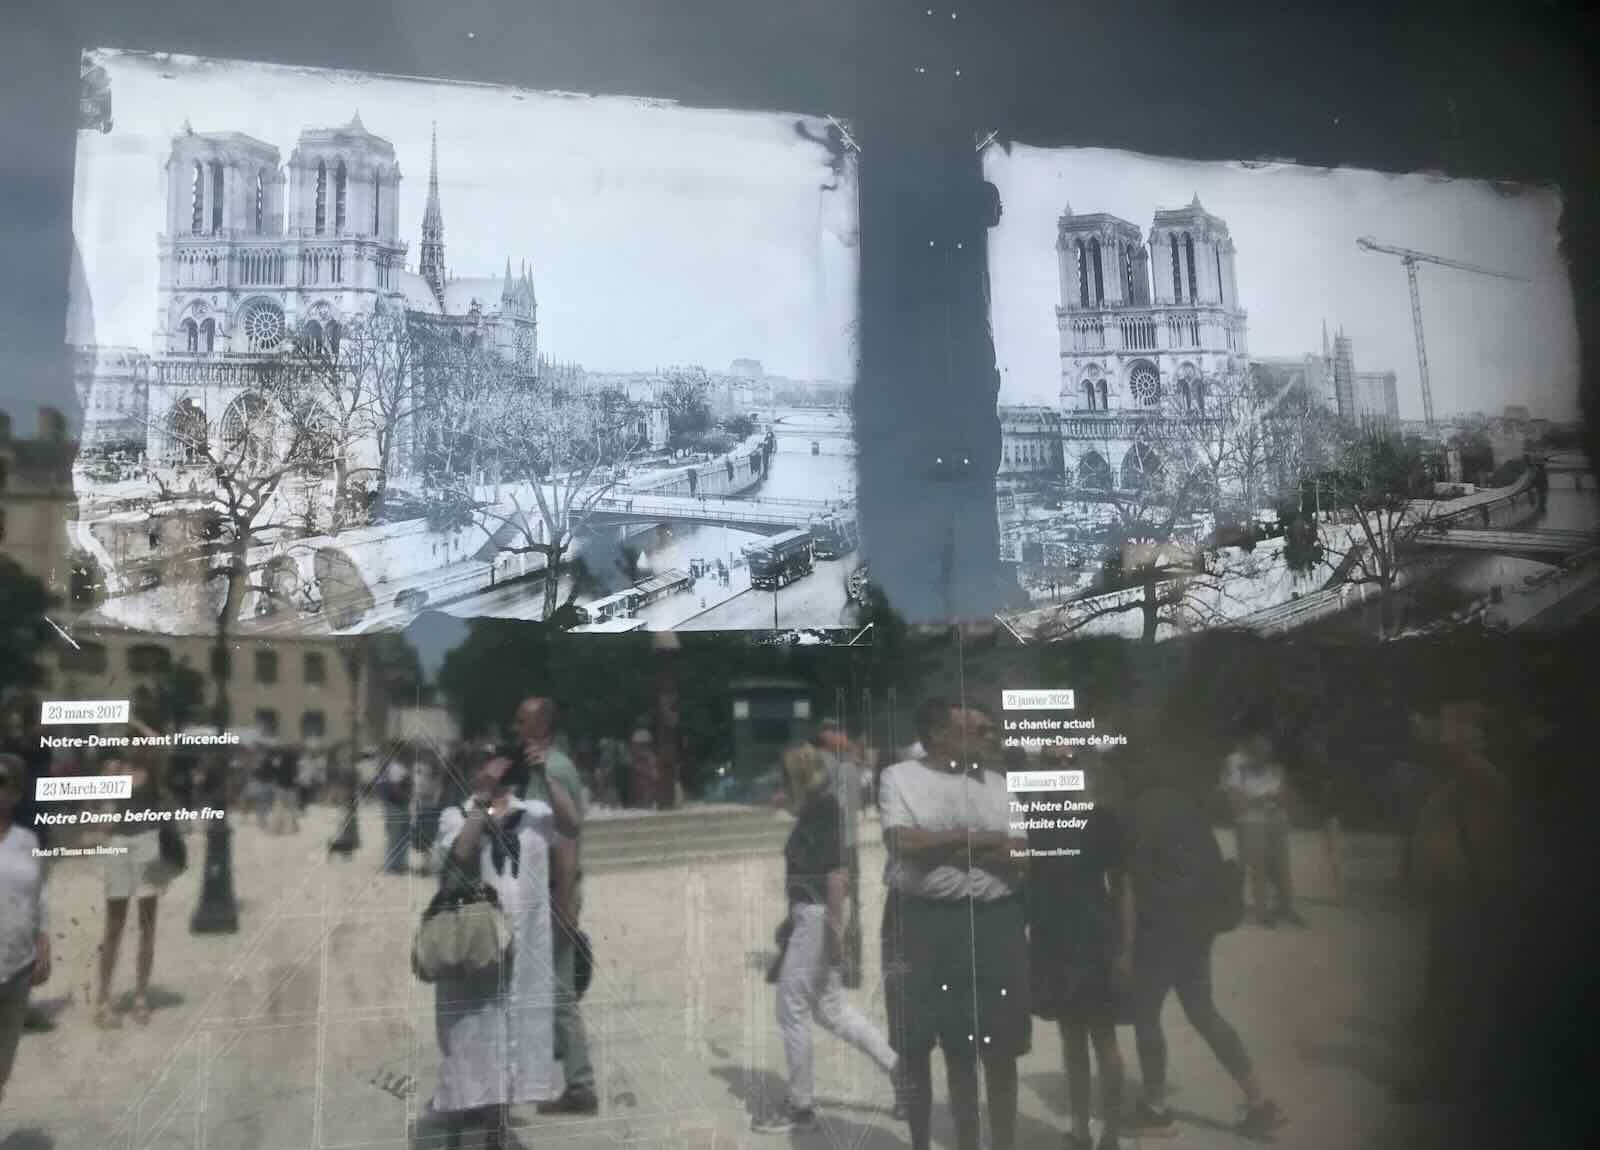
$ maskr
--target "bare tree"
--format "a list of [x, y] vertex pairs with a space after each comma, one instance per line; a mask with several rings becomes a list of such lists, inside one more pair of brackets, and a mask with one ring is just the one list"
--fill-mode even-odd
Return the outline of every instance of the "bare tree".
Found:
[[515, 376], [509, 366], [503, 366], [486, 441], [494, 456], [499, 480], [511, 483], [505, 503], [479, 501], [474, 514], [495, 537], [499, 551], [543, 556], [545, 568], [543, 618], [551, 618], [559, 606], [559, 574], [564, 555], [599, 503], [616, 484], [620, 467], [644, 447], [646, 439], [639, 409], [621, 392], [610, 389], [566, 389], [550, 379], [529, 380]]
[[417, 342], [402, 311], [380, 309], [356, 321], [347, 337], [351, 343], [350, 362], [365, 379], [364, 388], [370, 399], [369, 420], [376, 447], [376, 487], [373, 500], [373, 516], [381, 515], [402, 438], [413, 433], [414, 421], [419, 412], [415, 349]]
[[1115, 554], [1108, 564], [1109, 584], [1100, 593], [1064, 604], [1039, 631], [1040, 638], [1062, 638], [1109, 617], [1138, 614], [1142, 642], [1154, 644], [1162, 627], [1183, 631], [1222, 622], [1231, 616], [1230, 603], [1242, 604], [1236, 596], [1237, 581], [1255, 574], [1260, 566], [1246, 550], [1210, 548], [1202, 514], [1218, 502], [1211, 447], [1220, 442], [1217, 417], [1208, 413], [1143, 420], [1115, 488], [1094, 493], [1113, 510], [1113, 522], [1103, 541]]
[[[411, 326], [409, 358], [416, 379], [410, 407], [415, 421], [415, 441], [424, 482], [435, 502], [458, 499], [464, 487], [480, 478], [489, 459], [489, 439], [496, 412], [521, 380], [531, 379], [488, 349], [480, 347], [457, 332], [421, 320]], [[397, 402], [391, 409], [404, 416], [405, 402]]]
[[214, 427], [195, 411], [188, 418], [173, 418], [165, 428], [170, 453], [184, 461], [174, 481], [155, 467], [149, 471], [163, 500], [199, 506], [194, 523], [207, 587], [221, 583], [211, 607], [215, 628], [216, 723], [223, 726], [230, 720], [227, 689], [230, 640], [248, 595], [254, 592], [270, 600], [281, 600], [284, 591], [265, 564], [252, 571], [252, 550], [288, 534], [295, 508], [284, 487], [293, 478], [303, 476], [318, 480], [331, 468], [338, 446], [329, 417], [319, 402], [319, 388], [296, 355], [288, 354], [255, 366]]

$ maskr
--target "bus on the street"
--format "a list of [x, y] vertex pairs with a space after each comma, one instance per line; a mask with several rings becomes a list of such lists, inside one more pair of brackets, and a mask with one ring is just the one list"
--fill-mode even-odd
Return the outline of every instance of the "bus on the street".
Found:
[[648, 577], [636, 583], [632, 590], [637, 599], [636, 606], [644, 606], [657, 601], [671, 594], [692, 589], [694, 580], [690, 574], [680, 569], [670, 570]]
[[814, 541], [813, 553], [817, 559], [829, 560], [840, 558], [854, 551], [859, 544], [859, 534], [856, 519], [842, 515], [828, 515], [813, 523], [810, 530]]
[[806, 529], [796, 529], [770, 538], [748, 549], [751, 587], [763, 589], [778, 589], [813, 571], [812, 533]]
[[603, 623], [619, 619], [630, 619], [641, 604], [639, 592], [634, 588], [630, 588], [587, 603], [574, 605], [581, 625], [586, 625]]

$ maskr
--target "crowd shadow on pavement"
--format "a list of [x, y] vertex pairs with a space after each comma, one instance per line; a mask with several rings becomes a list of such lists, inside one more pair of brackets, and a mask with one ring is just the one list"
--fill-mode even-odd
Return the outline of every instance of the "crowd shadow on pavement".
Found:
[[[757, 1139], [776, 1146], [792, 1143], [823, 1141], [826, 1145], [850, 1147], [854, 1150], [889, 1150], [906, 1146], [909, 1138], [886, 1110], [857, 1102], [833, 1100], [820, 1093], [816, 1100], [820, 1128], [810, 1133], [766, 1136], [749, 1135], [751, 1145], [759, 1144]], [[712, 1068], [712, 1073], [724, 1082], [732, 1096], [742, 1105], [746, 1130], [756, 1117], [779, 1109], [785, 1104], [787, 1089], [783, 1076], [770, 1070], [752, 1073], [739, 1066], [721, 1066]]]
[[[820, 1092], [815, 1100], [820, 1129], [809, 1134], [791, 1134], [787, 1140], [797, 1143], [817, 1143], [860, 1150], [887, 1150], [909, 1146], [909, 1132], [904, 1123], [894, 1119], [889, 1109], [854, 1101], [833, 1099]], [[752, 1074], [737, 1066], [714, 1067], [712, 1073], [726, 1084], [730, 1093], [743, 1104], [747, 1123], [760, 1114], [782, 1107], [788, 1090], [783, 1076], [771, 1069]], [[1059, 1145], [1066, 1128], [1038, 1120], [1023, 1112], [1017, 1117], [1016, 1140], [1017, 1147], [1053, 1147]], [[935, 1097], [930, 1134], [935, 1145], [954, 1145], [954, 1133], [946, 1100]], [[773, 1145], [784, 1145], [784, 1136], [771, 1136]], [[987, 1146], [987, 1108], [984, 1112], [984, 1142]], [[936, 1081], [943, 1071], [935, 1065]]]

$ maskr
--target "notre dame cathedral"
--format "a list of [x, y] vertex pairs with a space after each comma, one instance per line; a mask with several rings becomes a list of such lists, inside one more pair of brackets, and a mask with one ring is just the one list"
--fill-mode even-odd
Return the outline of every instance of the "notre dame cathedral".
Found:
[[200, 436], [225, 443], [251, 370], [293, 337], [337, 349], [341, 333], [356, 318], [385, 308], [401, 309], [409, 326], [426, 324], [445, 329], [450, 338], [491, 347], [532, 375], [538, 362], [536, 296], [528, 265], [514, 273], [508, 257], [503, 276], [455, 278], [447, 272], [435, 133], [417, 268], [410, 271], [398, 227], [401, 171], [392, 143], [368, 131], [358, 114], [341, 127], [303, 130], [285, 166], [276, 146], [237, 132], [199, 133], [188, 127], [175, 138], [165, 169], [165, 226], [159, 242], [159, 279], [153, 353], [149, 367], [145, 451], [152, 462], [182, 463]]

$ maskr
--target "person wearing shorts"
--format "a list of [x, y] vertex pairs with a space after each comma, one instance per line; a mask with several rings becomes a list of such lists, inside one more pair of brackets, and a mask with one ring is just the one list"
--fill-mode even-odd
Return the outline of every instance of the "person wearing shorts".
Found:
[[[135, 986], [128, 1012], [139, 1026], [149, 1022], [148, 990], [153, 967], [158, 899], [174, 876], [161, 854], [158, 829], [148, 822], [120, 823], [112, 824], [109, 844], [117, 853], [100, 855], [106, 901], [106, 915], [98, 972], [98, 987], [94, 1020], [101, 1029], [117, 1029], [122, 1023], [111, 1002], [111, 990], [130, 901], [138, 906], [138, 944], [135, 963]], [[120, 812], [160, 810], [158, 787], [153, 766], [113, 759], [106, 763], [101, 773], [113, 775], [130, 774], [133, 781], [129, 799], [115, 806]]]
[[1026, 839], [1011, 836], [1005, 775], [983, 765], [998, 762], [992, 719], [981, 711], [934, 698], [920, 707], [917, 726], [927, 758], [896, 763], [882, 774], [879, 799], [888, 859], [883, 951], [890, 1040], [899, 1057], [897, 1088], [904, 1101], [914, 1150], [930, 1147], [931, 1055], [936, 1045], [943, 1051], [958, 1150], [976, 1150], [979, 1145], [978, 1064], [982, 1063], [988, 1093], [992, 1150], [1013, 1150], [1017, 1112], [1017, 1058], [1030, 1050], [1031, 1028], [1028, 958], [1023, 905], [1018, 893], [1026, 851]]

